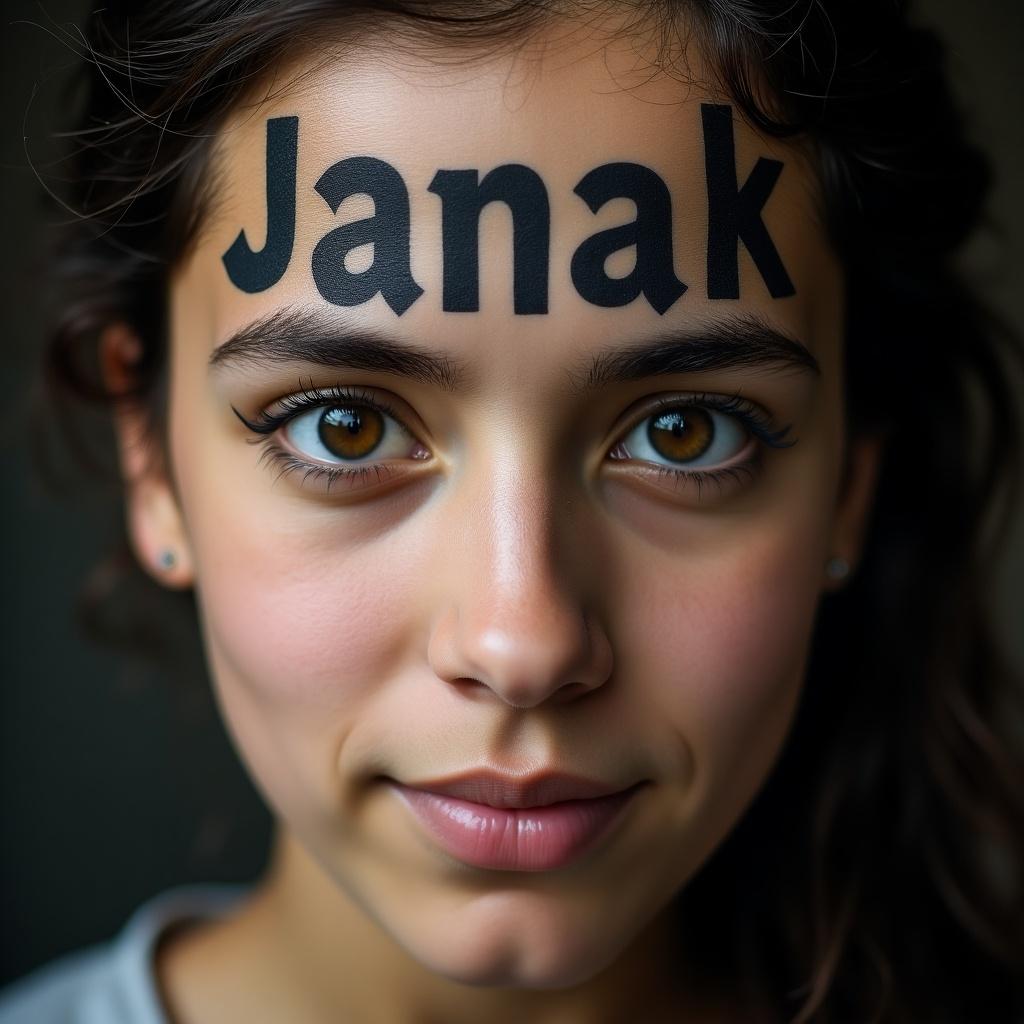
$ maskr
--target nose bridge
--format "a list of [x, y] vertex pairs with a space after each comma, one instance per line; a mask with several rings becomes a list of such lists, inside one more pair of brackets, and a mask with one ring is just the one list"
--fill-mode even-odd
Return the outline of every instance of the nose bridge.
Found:
[[451, 513], [458, 526], [453, 531], [446, 569], [445, 613], [437, 623], [431, 644], [435, 672], [453, 682], [474, 682], [490, 689], [502, 700], [517, 707], [532, 707], [554, 696], [565, 700], [597, 687], [610, 675], [611, 650], [588, 605], [585, 582], [575, 568], [582, 563], [564, 490], [536, 454], [541, 446], [518, 447], [513, 451], [494, 444], [476, 471], [468, 471]]

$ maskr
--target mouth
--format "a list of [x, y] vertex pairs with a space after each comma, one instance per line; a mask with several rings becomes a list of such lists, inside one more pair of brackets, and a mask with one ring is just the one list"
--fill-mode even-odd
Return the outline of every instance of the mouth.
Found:
[[519, 777], [488, 770], [407, 784], [387, 780], [417, 821], [443, 850], [466, 865], [494, 870], [537, 871], [552, 870], [577, 861], [611, 831], [646, 781], [624, 787], [554, 771]]

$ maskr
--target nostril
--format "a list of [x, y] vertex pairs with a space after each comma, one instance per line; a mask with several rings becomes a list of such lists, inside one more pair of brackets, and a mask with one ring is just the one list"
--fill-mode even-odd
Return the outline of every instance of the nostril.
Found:
[[556, 687], [543, 687], [537, 688], [527, 685], [520, 688], [506, 687], [500, 689], [503, 701], [510, 706], [524, 710], [546, 705], [570, 702], [583, 696], [592, 689], [583, 682], [569, 682]]
[[560, 688], [555, 695], [556, 699], [561, 702], [567, 702], [583, 696], [595, 689], [582, 682], [573, 682], [565, 685]]
[[478, 679], [471, 677], [459, 677], [443, 681], [446, 685], [455, 687], [463, 696], [474, 696], [489, 690], [485, 683]]

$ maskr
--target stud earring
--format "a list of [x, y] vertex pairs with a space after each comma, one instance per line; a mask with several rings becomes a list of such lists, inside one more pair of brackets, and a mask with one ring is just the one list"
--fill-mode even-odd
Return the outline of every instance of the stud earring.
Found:
[[158, 560], [160, 567], [165, 570], [169, 570], [175, 566], [177, 560], [173, 550], [169, 548], [164, 548], [159, 552]]
[[848, 561], [839, 556], [833, 556], [827, 561], [825, 569], [826, 575], [833, 580], [841, 580], [847, 577], [850, 572], [850, 565]]

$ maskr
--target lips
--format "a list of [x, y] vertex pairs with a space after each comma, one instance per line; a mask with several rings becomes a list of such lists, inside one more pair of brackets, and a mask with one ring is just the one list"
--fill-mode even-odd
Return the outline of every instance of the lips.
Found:
[[521, 778], [487, 770], [409, 784], [392, 782], [392, 788], [422, 827], [450, 855], [470, 866], [500, 870], [541, 871], [565, 866], [578, 859], [608, 833], [631, 802], [641, 783], [625, 787], [553, 771]]
[[491, 771], [466, 773], [462, 775], [408, 784], [412, 788], [497, 808], [524, 808], [545, 806], [564, 801], [593, 799], [621, 791], [623, 787], [568, 774], [552, 772], [523, 777], [510, 776]]

